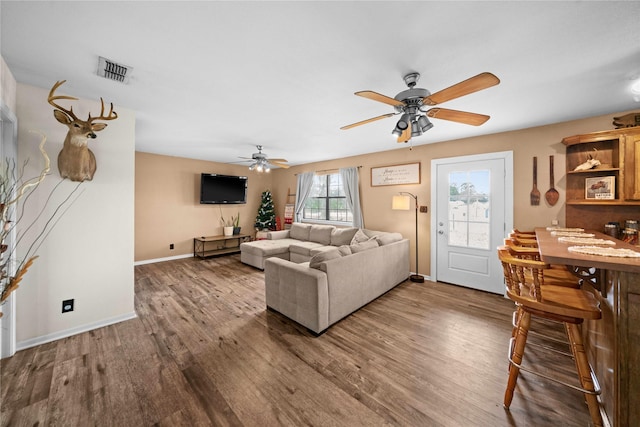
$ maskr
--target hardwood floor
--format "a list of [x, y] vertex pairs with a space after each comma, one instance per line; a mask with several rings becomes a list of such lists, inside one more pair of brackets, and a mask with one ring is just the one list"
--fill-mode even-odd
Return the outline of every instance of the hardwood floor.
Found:
[[[499, 296], [441, 283], [403, 283], [334, 326], [318, 337], [274, 311], [265, 310], [263, 272], [240, 263], [238, 255], [203, 260], [185, 259], [135, 267], [136, 310], [138, 318], [19, 352], [1, 363], [1, 426], [202, 426], [213, 425], [246, 426], [385, 426], [589, 426], [589, 415], [581, 394], [525, 373], [521, 374], [510, 412], [501, 405], [507, 380], [507, 345], [511, 332], [512, 303]], [[540, 350], [528, 347], [529, 361], [535, 363]], [[572, 360], [558, 361], [573, 376]]]

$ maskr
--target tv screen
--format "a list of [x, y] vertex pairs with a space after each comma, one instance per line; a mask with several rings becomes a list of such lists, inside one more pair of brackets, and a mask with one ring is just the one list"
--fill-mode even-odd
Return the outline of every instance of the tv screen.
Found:
[[203, 204], [242, 204], [246, 203], [247, 176], [235, 176], [201, 173], [201, 180], [200, 203]]

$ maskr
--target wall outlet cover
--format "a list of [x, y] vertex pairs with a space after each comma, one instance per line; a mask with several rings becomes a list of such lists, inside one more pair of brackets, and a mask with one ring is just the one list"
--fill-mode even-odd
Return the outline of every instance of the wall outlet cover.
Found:
[[63, 300], [62, 305], [62, 313], [65, 313], [70, 312], [74, 310], [74, 299], [71, 299], [67, 300]]

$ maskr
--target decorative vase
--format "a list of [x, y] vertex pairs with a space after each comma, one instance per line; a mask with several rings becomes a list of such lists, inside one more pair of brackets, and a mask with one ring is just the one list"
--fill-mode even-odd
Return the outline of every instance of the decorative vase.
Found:
[[239, 235], [241, 231], [241, 227], [233, 227], [233, 235]]
[[234, 227], [230, 226], [226, 226], [222, 228], [224, 229], [223, 230], [224, 236], [232, 236], [233, 234]]

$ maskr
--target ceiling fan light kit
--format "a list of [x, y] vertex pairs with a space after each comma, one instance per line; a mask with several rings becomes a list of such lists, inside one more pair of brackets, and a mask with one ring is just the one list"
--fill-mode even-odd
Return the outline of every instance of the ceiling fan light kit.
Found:
[[344, 130], [348, 129], [398, 114], [403, 114], [391, 133], [397, 137], [398, 142], [407, 142], [413, 137], [419, 136], [435, 126], [429, 121], [428, 117], [451, 121], [469, 125], [478, 126], [486, 122], [490, 117], [486, 115], [442, 108], [426, 108], [497, 85], [500, 81], [494, 74], [486, 72], [482, 73], [433, 94], [426, 89], [415, 87], [420, 77], [420, 73], [415, 72], [404, 75], [404, 80], [409, 89], [400, 92], [393, 98], [371, 91], [361, 91], [354, 94], [393, 106], [396, 113], [383, 115], [344, 126], [340, 129]]
[[289, 166], [286, 159], [278, 159], [268, 158], [267, 154], [262, 152], [262, 145], [256, 145], [257, 150], [258, 148], [258, 153], [253, 153], [251, 158], [241, 157], [241, 159], [245, 159], [252, 162], [249, 168], [250, 171], [265, 172], [267, 173], [270, 172], [272, 166], [275, 166], [286, 169], [290, 167]]

